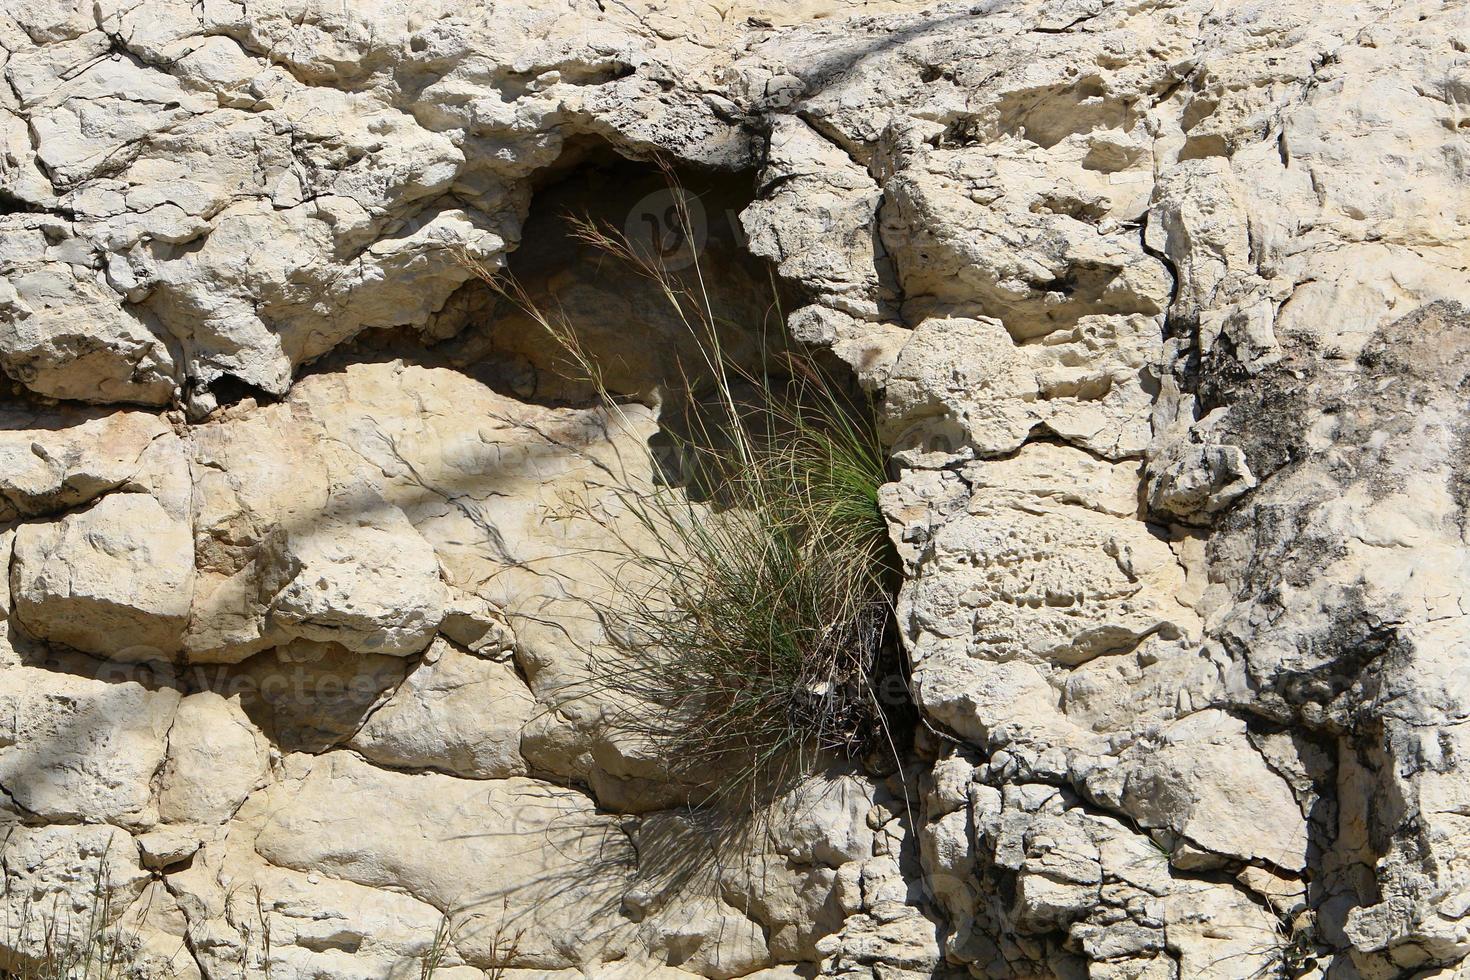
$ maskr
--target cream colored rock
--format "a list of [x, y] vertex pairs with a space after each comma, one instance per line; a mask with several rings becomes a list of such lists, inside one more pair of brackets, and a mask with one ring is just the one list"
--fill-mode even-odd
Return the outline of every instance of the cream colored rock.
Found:
[[27, 524], [17, 531], [10, 573], [15, 617], [28, 632], [42, 639], [121, 660], [166, 660], [178, 652], [188, 619], [194, 579], [193, 544], [188, 523], [170, 514], [155, 496], [144, 493], [112, 493], [86, 509], [50, 522]]
[[1116, 766], [1095, 774], [1088, 782], [1089, 791], [1123, 810], [1147, 828], [1167, 827], [1206, 850], [1244, 860], [1258, 860], [1293, 872], [1305, 868], [1309, 832], [1288, 785], [1247, 742], [1245, 723], [1213, 709], [1192, 715], [1161, 731], [1158, 746], [1125, 751]]
[[115, 928], [122, 936], [128, 966], [140, 975], [163, 977], [172, 980], [202, 980], [203, 974], [189, 947], [187, 915], [162, 882], [155, 880], [147, 882], [142, 893], [123, 914]]
[[768, 818], [772, 846], [796, 864], [837, 867], [851, 861], [861, 861], [872, 857], [874, 841], [873, 829], [869, 824], [869, 815], [874, 805], [874, 787], [866, 781], [851, 775], [831, 773], [817, 775], [778, 799], [771, 808]]
[[5, 412], [0, 427], [0, 520], [39, 516], [77, 506], [120, 487], [140, 473], [144, 451], [156, 440], [171, 438], [172, 433], [164, 419], [138, 412], [73, 411], [46, 413], [13, 410]]
[[144, 867], [154, 871], [161, 871], [191, 858], [200, 848], [203, 842], [200, 833], [185, 827], [163, 827], [137, 836], [135, 839]]
[[1184, 717], [1229, 697], [1231, 664], [1218, 650], [1202, 648], [1187, 639], [1167, 640], [1154, 636], [1145, 641], [1130, 655], [1099, 658], [1070, 671], [1062, 683], [1062, 708], [1070, 720], [1098, 732], [1123, 732]]
[[520, 751], [522, 733], [537, 712], [536, 701], [512, 665], [479, 659], [441, 640], [434, 641], [421, 664], [386, 703], [376, 710], [348, 744], [372, 762], [397, 769], [427, 769], [469, 778], [498, 778], [525, 775], [528, 767]]
[[41, 395], [90, 402], [131, 402], [166, 405], [175, 392], [174, 365], [165, 343], [134, 315], [118, 307], [118, 299], [102, 286], [50, 269], [41, 269], [0, 283], [0, 366], [6, 374]]
[[725, 857], [739, 851], [730, 846], [728, 828], [701, 819], [701, 815], [675, 810], [646, 816], [637, 822], [634, 842], [639, 854], [638, 877], [622, 898], [622, 912], [638, 924], [638, 942], [657, 959], [682, 971], [712, 977], [735, 977], [758, 971], [772, 962], [766, 927], [754, 919], [748, 906], [733, 900], [723, 884]]
[[967, 464], [961, 471], [964, 482], [974, 491], [1020, 491], [1043, 500], [1080, 507], [1115, 517], [1135, 517], [1138, 512], [1139, 465], [1130, 461], [1112, 462], [1051, 442], [1036, 442], [1026, 446], [1024, 451], [1004, 457]]
[[[262, 918], [270, 931], [271, 949], [267, 960], [262, 954], [262, 968], [268, 968], [272, 976], [298, 980], [328, 976], [354, 980], [408, 980], [419, 977], [443, 919], [439, 910], [409, 896], [366, 887], [315, 873], [309, 874], [278, 868], [265, 868], [252, 879], [259, 892], [258, 910], [254, 894], [235, 899], [235, 915], [246, 922], [251, 914]], [[443, 953], [442, 973], [452, 978], [460, 964], [451, 944]]]
[[[1023, 661], [1070, 668], [1104, 655], [1127, 652], [1153, 633], [1176, 637], [1194, 618], [1172, 598], [1182, 588], [1183, 576], [1172, 552], [1139, 522], [1117, 518], [1072, 504], [1039, 499], [1024, 484], [1014, 489], [977, 489], [961, 513], [931, 533], [923, 562], [900, 600], [919, 664], [933, 651], [963, 653], [989, 661]], [[884, 489], [884, 505], [890, 514], [905, 515], [914, 493], [901, 485]]]
[[941, 965], [941, 952], [932, 920], [911, 902], [910, 887], [912, 883], [894, 854], [888, 854], [859, 863], [850, 863], [839, 870], [837, 887], [839, 903], [845, 916], [840, 929], [817, 941], [821, 973], [838, 976], [875, 974], [906, 978], [932, 975]]
[[[713, 904], [651, 900], [625, 876], [536, 920], [534, 887], [510, 901], [532, 925], [520, 976], [811, 975], [908, 978], [938, 973], [1164, 980], [1317, 971], [1374, 978], [1455, 974], [1470, 949], [1466, 830], [1464, 373], [1467, 284], [1465, 10], [1436, 0], [1251, 3], [1055, 0], [927, 5], [905, 0], [577, 5], [221, 3], [12, 0], [0, 21], [0, 365], [21, 402], [0, 443], [0, 523], [15, 588], [0, 653], [26, 706], [43, 692], [92, 687], [49, 643], [110, 655], [132, 633], [185, 662], [189, 696], [164, 753], [152, 693], [133, 698], [118, 735], [70, 742], [48, 727], [0, 752], [58, 747], [39, 818], [151, 825], [143, 778], [182, 819], [140, 844], [168, 878], [149, 944], [182, 934], [211, 980], [264, 972], [253, 883], [270, 886], [275, 976], [416, 976], [422, 928], [487, 865], [561, 882], [595, 862], [525, 799], [546, 800], [637, 846], [640, 873], [667, 866], [676, 849], [654, 832], [676, 792], [649, 754], [606, 733], [607, 704], [571, 697], [606, 642], [586, 605], [608, 569], [586, 556], [611, 540], [577, 510], [598, 501], [609, 467], [644, 458], [677, 324], [544, 235], [544, 217], [612, 153], [731, 172], [729, 206], [803, 308], [788, 319], [792, 336], [852, 365], [897, 453], [884, 503], [903, 564], [902, 627], [934, 773], [908, 759], [902, 779], [924, 794], [900, 808], [864, 783], [771, 826], [759, 875], [735, 876]], [[630, 394], [627, 426], [601, 411], [559, 406], [543, 336], [467, 288], [462, 256], [526, 270], [590, 320]], [[445, 682], [461, 672], [525, 681], [537, 704], [517, 747], [530, 770], [591, 787], [600, 805], [537, 781], [386, 771], [345, 750], [496, 774], [514, 767], [511, 730]], [[704, 279], [743, 323], [764, 316], [765, 280], [712, 233]], [[147, 499], [189, 538], [144, 562], [116, 557], [142, 546], [106, 514]], [[190, 427], [121, 413], [72, 424], [31, 400], [182, 405]], [[454, 975], [485, 973], [499, 920], [493, 907], [454, 949]], [[629, 182], [600, 200], [619, 229], [646, 191]], [[326, 753], [263, 769], [242, 711], [276, 752]], [[97, 588], [83, 604], [51, 575], [72, 559]], [[428, 654], [436, 630], [501, 664]], [[188, 567], [195, 582], [173, 606], [153, 586]], [[123, 773], [107, 784], [88, 740]], [[216, 765], [218, 788], [186, 775]]]
[[[19, 658], [15, 648], [15, 639], [12, 635], [11, 613], [12, 609], [9, 584], [8, 579], [0, 583], [0, 667], [8, 667], [19, 663]], [[13, 531], [0, 532], [0, 562], [9, 567], [14, 536]]]
[[817, 941], [837, 929], [844, 918], [836, 895], [837, 873], [824, 865], [810, 868], [789, 865], [785, 859], [772, 855], [758, 854], [721, 876], [727, 902], [766, 927], [770, 952], [780, 961], [800, 961], [820, 958]]
[[449, 594], [440, 579], [440, 566], [434, 550], [401, 511], [363, 490], [348, 511], [342, 504], [320, 516], [310, 527], [288, 531], [277, 560], [282, 564], [275, 574], [285, 583], [270, 601], [269, 618], [288, 635], [325, 642], [336, 642], [358, 652], [402, 656], [420, 652], [427, 646], [444, 614]]
[[229, 700], [210, 690], [187, 695], [179, 704], [168, 737], [168, 751], [159, 780], [159, 816], [164, 822], [183, 824], [219, 824], [230, 819], [247, 796], [263, 780], [267, 759], [267, 740], [244, 713], [236, 699]]
[[[988, 119], [1013, 129], [1010, 152], [976, 152], [963, 145], [947, 145], [942, 125], [903, 121], [896, 164], [882, 186], [893, 207], [885, 210], [883, 235], [905, 294], [905, 309], [988, 312], [998, 317], [1017, 340], [1032, 340], [1070, 329], [1082, 316], [1160, 315], [1170, 297], [1169, 275], [1160, 262], [1143, 252], [1119, 221], [1136, 216], [1144, 199], [1125, 184], [1106, 183], [1087, 171], [1084, 152], [1075, 143], [1061, 153], [1013, 152], [1017, 137], [1050, 149], [1054, 136], [1075, 137], [1067, 128], [1117, 130], [1127, 123], [1125, 111], [1106, 95], [1097, 95], [1081, 108], [1067, 104], [1078, 97], [1061, 81], [1052, 92], [1007, 93], [995, 86], [990, 97], [1000, 102]], [[1037, 74], [1061, 74], [1060, 65], [1032, 66]], [[982, 128], [979, 115], [956, 123]], [[1039, 138], [1033, 131], [1041, 124], [1050, 132]], [[1086, 88], [1088, 81], [1077, 77], [1071, 85]], [[1161, 64], [1144, 67], [1163, 74]]]
[[363, 447], [342, 465], [370, 463], [380, 474], [375, 492], [403, 513], [437, 554], [446, 583], [467, 603], [474, 595], [505, 618], [515, 640], [514, 661], [542, 706], [533, 713], [520, 747], [531, 767], [589, 781], [608, 801], [639, 809], [673, 804], [677, 788], [640, 803], [629, 780], [657, 780], [662, 774], [654, 761], [617, 745], [597, 728], [607, 704], [587, 690], [588, 658], [598, 656], [608, 642], [586, 602], [607, 585], [608, 566], [597, 551], [619, 549], [618, 532], [633, 543], [641, 533], [632, 518], [608, 528], [586, 510], [588, 493], [648, 464], [644, 443], [655, 430], [653, 411], [629, 405], [619, 417], [602, 410], [546, 408], [518, 403], [455, 371], [388, 364], [355, 366], [341, 375], [304, 382], [293, 397], [319, 421], [332, 442]]
[[291, 565], [284, 557], [285, 541], [292, 529], [308, 530], [329, 506], [333, 456], [313, 447], [320, 444], [320, 431], [308, 417], [297, 418], [281, 408], [270, 408], [191, 429], [195, 490], [194, 518], [197, 583], [184, 645], [191, 661], [202, 663], [236, 663], [289, 638], [268, 616], [270, 601], [283, 586]]
[[1033, 753], [1053, 756], [1051, 764], [1065, 770], [1068, 760], [1079, 754], [1091, 755], [1105, 751], [1105, 741], [1066, 717], [1061, 709], [1059, 695], [1035, 666], [1023, 663], [987, 664], [962, 657], [935, 655], [915, 671], [913, 684], [920, 703], [946, 728], [973, 742], [988, 746], [1017, 748], [1025, 745]]
[[513, 633], [502, 612], [478, 595], [461, 593], [451, 600], [439, 629], [443, 636], [466, 648], [474, 655], [500, 661], [509, 660], [514, 648]]
[[888, 321], [868, 322], [825, 306], [811, 305], [794, 311], [787, 317], [787, 330], [794, 339], [815, 348], [830, 347], [835, 355], [852, 369], [862, 389], [871, 394], [881, 392], [887, 384], [900, 354], [911, 338], [912, 331], [905, 327]]
[[[599, 814], [582, 793], [519, 777], [502, 780], [463, 780], [437, 774], [413, 775], [376, 769], [348, 753], [334, 752], [319, 758], [293, 757], [287, 782], [278, 789], [255, 847], [271, 863], [303, 871], [316, 871], [375, 888], [399, 889], [452, 915], [458, 949], [470, 964], [492, 965], [497, 927], [507, 918], [511, 928], [526, 930], [517, 965], [562, 968], [597, 959], [599, 952], [621, 942], [617, 908], [619, 885], [630, 871], [633, 854], [615, 819]], [[401, 822], [404, 813], [419, 815], [409, 830]]]
[[795, 116], [780, 116], [775, 121], [761, 179], [772, 190], [740, 214], [750, 251], [774, 262], [780, 273], [818, 291], [817, 298], [822, 304], [870, 320], [878, 315], [881, 300], [891, 299], [892, 289], [882, 282], [873, 254], [873, 241], [880, 190], [866, 170]]
[[1047, 431], [1113, 461], [1140, 454], [1148, 439], [1148, 393], [1141, 375], [1157, 337], [1157, 323], [1143, 316], [1119, 317], [1085, 316], [1039, 343], [1018, 344], [1001, 320], [948, 318], [925, 320], [916, 327], [887, 378], [884, 405], [884, 433], [901, 457], [921, 463], [926, 454], [957, 454], [967, 451], [987, 457], [1019, 449], [1035, 431]]
[[[1356, 968], [1368, 974], [1460, 962], [1468, 946], [1458, 919], [1464, 883], [1443, 857], [1460, 851], [1463, 834], [1440, 800], [1464, 779], [1444, 753], [1460, 741], [1457, 683], [1448, 683], [1443, 654], [1464, 644], [1459, 589], [1445, 574], [1465, 562], [1453, 387], [1462, 373], [1446, 368], [1464, 345], [1464, 278], [1445, 274], [1466, 248], [1458, 195], [1438, 196], [1462, 178], [1442, 157], [1453, 83], [1428, 80], [1453, 76], [1423, 34], [1459, 35], [1460, 14], [1426, 6], [1400, 11], [1339, 52], [1281, 117], [1275, 153], [1267, 145], [1228, 160], [1197, 161], [1159, 189], [1150, 228], [1181, 270], [1180, 311], [1200, 323], [1191, 340], [1207, 369], [1198, 384], [1182, 387], [1170, 376], [1161, 403], [1150, 492], [1160, 510], [1187, 516], [1195, 501], [1176, 507], [1174, 488], [1196, 454], [1235, 454], [1256, 482], [1210, 536], [1212, 587], [1201, 596], [1224, 648], [1236, 660], [1235, 697], [1273, 703], [1272, 713], [1290, 727], [1347, 726], [1349, 745], [1338, 756], [1355, 780], [1337, 798], [1355, 817], [1342, 823], [1338, 848], [1385, 891], [1361, 908], [1347, 881], [1334, 882]], [[1387, 842], [1402, 811], [1387, 799], [1416, 799], [1421, 846]], [[1381, 124], [1411, 153], [1395, 156], [1379, 136], [1353, 138]], [[1217, 127], [1252, 105], [1238, 94], [1222, 101]], [[1431, 749], [1420, 734], [1434, 728], [1437, 744]], [[1193, 479], [1213, 492], [1222, 479]], [[1365, 765], [1345, 760], [1366, 751]], [[1219, 476], [1243, 471], [1233, 462]]]
[[252, 724], [259, 727], [273, 751], [318, 753], [347, 742], [373, 713], [389, 699], [413, 666], [409, 658], [383, 654], [366, 654], [349, 650], [339, 644], [297, 639], [250, 658], [237, 668], [206, 666], [190, 673], [231, 698], [237, 695]]
[[366, 654], [410, 655], [427, 648], [451, 601], [435, 551], [398, 507], [382, 497], [382, 473], [374, 473], [359, 455], [338, 447], [323, 454], [313, 443], [329, 436], [311, 416], [305, 428], [291, 425], [293, 412], [271, 409], [208, 426], [195, 445], [197, 458], [209, 467], [202, 476], [197, 536], [202, 574], [186, 641], [192, 661], [233, 663], [293, 637], [337, 643]]
[[[0, 930], [0, 967], [10, 970], [38, 969], [44, 961], [50, 924], [56, 920], [86, 922], [90, 916], [101, 916], [98, 901], [105, 896], [107, 926], [117, 921], [146, 887], [149, 875], [138, 864], [136, 848], [126, 833], [112, 826], [61, 825], [34, 827], [11, 825], [4, 829], [4, 918]], [[36, 914], [35, 909], [55, 910], [55, 916]]]
[[887, 382], [885, 398], [886, 440], [897, 447], [947, 456], [973, 444], [974, 451], [987, 454], [1007, 453], [1021, 445], [1041, 419], [1036, 403], [1036, 379], [1025, 354], [1017, 351], [1003, 324], [997, 320], [942, 319], [925, 321], [902, 349]]
[[1101, 902], [1102, 868], [1100, 852], [1083, 825], [1071, 820], [1042, 818], [1031, 823], [1024, 833], [1025, 855], [1018, 872], [1015, 918], [1025, 928], [1066, 926], [1094, 911]]
[[1252, 901], [1240, 890], [1230, 886], [1203, 882], [1191, 882], [1180, 886], [1174, 895], [1165, 900], [1164, 918], [1170, 951], [1178, 957], [1180, 976], [1198, 976], [1208, 978], [1238, 977], [1243, 973], [1271, 968], [1281, 961], [1283, 953], [1293, 940], [1289, 930], [1267, 909]]
[[19, 666], [0, 669], [0, 785], [21, 812], [41, 821], [111, 823], [127, 827], [147, 828], [158, 820], [153, 781], [166, 756], [167, 740], [179, 701], [179, 693], [165, 686], [154, 691], [126, 677], [126, 670], [79, 658], [65, 668], [95, 670], [95, 679], [68, 671]]

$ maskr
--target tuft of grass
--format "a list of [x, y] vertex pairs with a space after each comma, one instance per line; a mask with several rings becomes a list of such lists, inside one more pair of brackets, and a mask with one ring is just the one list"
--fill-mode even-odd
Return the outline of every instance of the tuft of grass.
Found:
[[[688, 336], [680, 375], [661, 391], [661, 423], [671, 448], [611, 471], [580, 512], [606, 529], [616, 543], [602, 555], [605, 580], [593, 608], [613, 646], [613, 655], [591, 657], [589, 690], [617, 706], [603, 715], [611, 730], [693, 788], [695, 799], [758, 806], [781, 786], [838, 756], [857, 757], [887, 738], [885, 707], [878, 697], [880, 679], [894, 668], [891, 602], [897, 564], [878, 503], [878, 490], [887, 480], [887, 458], [867, 404], [812, 354], [788, 346], [784, 332], [757, 329], [757, 358], [729, 353], [742, 326], [723, 322], [712, 307], [699, 261], [681, 275], [612, 229], [572, 218], [574, 233], [657, 286]], [[614, 421], [632, 427], [620, 395], [607, 386], [599, 362], [565, 316], [540, 308], [515, 281], [480, 267], [475, 271], [544, 329]]]

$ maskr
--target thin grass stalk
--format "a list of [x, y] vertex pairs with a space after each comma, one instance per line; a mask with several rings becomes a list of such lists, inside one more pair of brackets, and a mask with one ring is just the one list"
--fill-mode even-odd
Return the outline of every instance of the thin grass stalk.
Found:
[[29, 894], [21, 902], [17, 920], [11, 919], [10, 882], [8, 874], [4, 876], [3, 896], [7, 908], [4, 924], [7, 940], [21, 942], [34, 925], [39, 927], [40, 948], [36, 956], [22, 959], [6, 976], [11, 980], [118, 980], [135, 975], [137, 967], [135, 952], [138, 942], [137, 930], [130, 935], [112, 921], [114, 909], [108, 858], [105, 852], [99, 859], [86, 914], [80, 919], [63, 909], [60, 895], [53, 896], [49, 909], [39, 908]]

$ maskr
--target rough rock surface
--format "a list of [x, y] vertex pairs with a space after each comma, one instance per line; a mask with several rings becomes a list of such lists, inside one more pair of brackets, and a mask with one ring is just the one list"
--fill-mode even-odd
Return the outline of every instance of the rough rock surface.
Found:
[[[1470, 6], [1461, 0], [967, 0], [325, 2], [309, 0], [0, 0], [0, 905], [0, 972], [35, 961], [51, 915], [82, 922], [100, 894], [147, 977], [415, 978], [434, 956], [449, 978], [1075, 977], [1164, 980], [1264, 976], [1449, 977], [1470, 963], [1469, 652]], [[905, 568], [897, 607], [919, 723], [890, 777], [837, 769], [778, 802], [738, 860], [679, 800], [666, 772], [603, 724], [614, 704], [578, 692], [605, 637], [586, 605], [603, 572], [593, 555], [636, 527], [578, 516], [607, 474], [659, 433], [658, 385], [680, 366], [679, 323], [553, 229], [560, 211], [589, 209], [633, 234], [668, 232], [656, 157], [701, 182], [698, 234], [711, 288], [749, 320], [763, 315], [767, 262], [795, 338], [845, 360], [874, 399], [894, 466], [880, 497]], [[499, 312], [464, 260], [500, 267], [587, 319], [617, 387], [640, 399], [622, 417], [585, 405], [527, 320]]]

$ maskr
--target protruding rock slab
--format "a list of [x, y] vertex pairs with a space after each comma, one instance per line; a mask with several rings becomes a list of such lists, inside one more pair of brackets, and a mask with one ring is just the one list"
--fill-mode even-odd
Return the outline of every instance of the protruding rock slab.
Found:
[[388, 702], [378, 708], [348, 744], [373, 762], [393, 768], [427, 769], [470, 778], [500, 778], [525, 774], [528, 768], [520, 750], [522, 732], [538, 711], [534, 696], [511, 664], [481, 659], [463, 652], [443, 640], [435, 640], [422, 665], [409, 676]]
[[308, 527], [289, 530], [280, 558], [286, 583], [270, 602], [271, 619], [290, 635], [326, 642], [336, 642], [358, 652], [403, 656], [423, 651], [444, 615], [449, 593], [440, 579], [439, 563], [433, 548], [416, 530], [401, 510], [367, 493], [354, 511], [337, 511], [322, 515]]
[[44, 640], [119, 660], [168, 660], [179, 651], [188, 619], [194, 580], [193, 540], [189, 522], [173, 515], [151, 494], [114, 492], [85, 510], [52, 521], [26, 524], [17, 531], [10, 575], [16, 617], [27, 630]]

